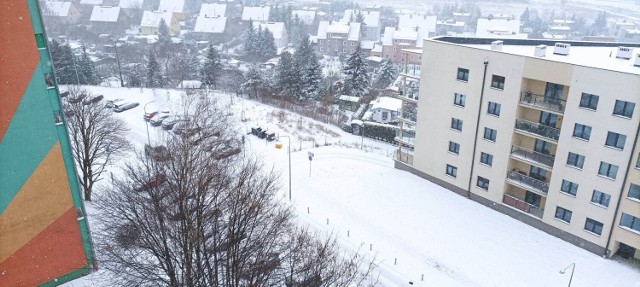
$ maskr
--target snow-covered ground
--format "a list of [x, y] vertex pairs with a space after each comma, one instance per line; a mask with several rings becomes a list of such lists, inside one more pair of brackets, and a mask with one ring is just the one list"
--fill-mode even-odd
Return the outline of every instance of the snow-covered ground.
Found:
[[[267, 127], [281, 135], [291, 135], [292, 203], [302, 223], [336, 234], [346, 248], [357, 249], [366, 254], [375, 256], [379, 263], [380, 282], [389, 286], [431, 286], [563, 286], [569, 282], [569, 274], [560, 275], [558, 271], [576, 262], [573, 286], [640, 286], [640, 271], [600, 257], [458, 195], [421, 178], [393, 168], [392, 156], [395, 146], [364, 138], [364, 149], [360, 150], [361, 138], [301, 116], [288, 113], [254, 102], [228, 95], [216, 95], [218, 102], [236, 117], [239, 131], [245, 133], [254, 125]], [[176, 109], [182, 95], [181, 91], [93, 87], [89, 88], [96, 93], [105, 95], [105, 99], [124, 98], [141, 102], [140, 107], [119, 114], [130, 124], [131, 132], [130, 139], [135, 146], [140, 147], [147, 141], [146, 124], [142, 119], [144, 105], [149, 102], [147, 110], [169, 106]], [[269, 143], [249, 135], [246, 139], [246, 151], [262, 158], [266, 164], [282, 174], [282, 198], [288, 198], [288, 169], [287, 140], [283, 139], [284, 149], [276, 149], [274, 141]], [[64, 286], [111, 286], [106, 282], [98, 282], [96, 274], [68, 283]], [[160, 139], [164, 131], [150, 126], [149, 137], [152, 142]], [[90, 217], [92, 226], [99, 225], [99, 219]], [[93, 204], [88, 204], [89, 215], [95, 212]], [[309, 161], [308, 152], [314, 153], [313, 161]], [[314, 147], [313, 141], [321, 147]]]

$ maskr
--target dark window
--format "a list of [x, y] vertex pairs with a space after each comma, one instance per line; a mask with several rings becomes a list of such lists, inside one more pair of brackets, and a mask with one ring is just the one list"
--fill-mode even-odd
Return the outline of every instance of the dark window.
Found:
[[582, 155], [569, 152], [567, 161], [567, 165], [573, 166], [581, 169], [583, 168], [585, 157]]
[[598, 102], [599, 98], [600, 97], [595, 95], [586, 93], [582, 93], [582, 95], [579, 106], [583, 108], [589, 108], [587, 109], [597, 110]]
[[496, 141], [497, 131], [493, 129], [485, 127], [484, 130], [484, 139], [486, 139], [494, 142]]
[[624, 117], [631, 118], [632, 116], [635, 105], [634, 103], [624, 101], [616, 100], [613, 113], [615, 115], [623, 116]]
[[480, 189], [488, 190], [490, 180], [479, 176], [477, 178], [477, 187], [482, 188]]
[[451, 124], [451, 128], [455, 130], [461, 131], [462, 129], [462, 124], [463, 124], [462, 120], [454, 118], [452, 118]]
[[640, 232], [640, 218], [635, 217], [631, 215], [624, 213], [622, 213], [621, 222], [620, 220], [620, 225], [634, 230]]
[[462, 68], [458, 68], [457, 75], [457, 79], [463, 81], [468, 81], [469, 74], [469, 70], [467, 69]]
[[608, 208], [610, 200], [610, 195], [596, 190], [595, 189], [592, 195], [591, 202]]
[[449, 152], [456, 153], [454, 154], [459, 154], [459, 150], [460, 146], [458, 143], [452, 142], [450, 140], [449, 145]]
[[612, 179], [615, 179], [617, 175], [618, 167], [618, 166], [604, 162], [601, 162], [600, 165], [599, 169], [598, 174]]
[[591, 127], [586, 125], [578, 124], [576, 123], [574, 127], [574, 129], [573, 136], [579, 138], [586, 140], [589, 140], [590, 138], [591, 131]]
[[541, 112], [540, 117], [539, 123], [547, 126], [555, 128], [557, 123], [558, 117], [556, 114], [554, 114], [546, 112]]
[[541, 199], [542, 197], [539, 195], [535, 193], [528, 191], [526, 191], [525, 196], [525, 202], [526, 202], [536, 207], [540, 207]]
[[465, 95], [460, 94], [456, 93], [454, 95], [454, 105], [464, 107], [465, 105]]
[[457, 177], [457, 167], [450, 165], [447, 164], [446, 169], [446, 174], [449, 175], [453, 177]]
[[573, 182], [566, 180], [563, 179], [561, 187], [561, 191], [565, 193], [570, 194], [574, 196], [576, 196], [578, 189], [578, 187], [579, 185]]
[[592, 232], [596, 234], [601, 235], [603, 227], [603, 224], [599, 222], [589, 218], [586, 219], [585, 227], [584, 229], [588, 231]]
[[607, 146], [613, 147], [622, 150], [624, 147], [626, 139], [626, 136], [624, 135], [613, 132], [608, 132], [607, 138], [605, 144]]
[[561, 98], [562, 100], [564, 87], [563, 85], [548, 82], [546, 85], [546, 88], [544, 97], [544, 101], [550, 103], [557, 104], [561, 103]]
[[547, 142], [543, 140], [536, 139], [535, 142], [534, 151], [544, 154], [548, 155], [551, 154], [551, 150], [552, 146], [551, 143]]
[[501, 115], [500, 114], [501, 106], [502, 105], [494, 102], [489, 102], [488, 104], [488, 108], [487, 113], [497, 116]]
[[502, 90], [504, 89], [505, 77], [496, 75], [492, 75], [492, 78], [491, 87], [494, 88]]
[[640, 200], [640, 186], [635, 184], [631, 184], [629, 189], [628, 196], [629, 198], [633, 198], [639, 200]]
[[529, 176], [533, 178], [537, 179], [541, 181], [546, 181], [546, 173], [547, 171], [543, 169], [536, 166], [531, 166]]
[[481, 152], [481, 163], [491, 166], [492, 166], [493, 156], [493, 155], [487, 153]]
[[570, 223], [572, 214], [572, 211], [565, 209], [561, 207], [557, 206], [556, 209], [555, 218], [556, 218], [565, 222]]

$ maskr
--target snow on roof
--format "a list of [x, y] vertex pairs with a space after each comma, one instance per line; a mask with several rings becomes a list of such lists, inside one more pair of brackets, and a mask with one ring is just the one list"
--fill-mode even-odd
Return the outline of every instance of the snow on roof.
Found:
[[120, 11], [120, 7], [102, 6], [94, 6], [93, 9], [90, 19], [90, 21], [95, 22], [117, 22], [118, 20], [119, 15]]
[[149, 11], [144, 11], [142, 18], [141, 25], [139, 26], [144, 27], [158, 27], [161, 21], [163, 18], [165, 22], [168, 26], [171, 25], [171, 21], [173, 17], [173, 13], [171, 12]]
[[456, 27], [463, 27], [465, 26], [465, 22], [464, 21], [444, 20], [446, 21], [437, 21], [436, 24], [438, 25], [442, 25]]
[[640, 29], [622, 29], [628, 34], [640, 34]]
[[407, 28], [403, 29], [399, 29], [395, 31], [393, 35], [393, 39], [404, 40], [416, 40], [418, 35], [418, 32], [412, 28], [406, 29]]
[[369, 50], [373, 49], [375, 45], [375, 41], [368, 40], [364, 40], [360, 42], [361, 48], [365, 50]]
[[255, 28], [259, 27], [264, 30], [265, 29], [269, 30], [273, 35], [275, 40], [276, 39], [280, 39], [284, 36], [285, 32], [285, 27], [284, 22], [271, 22], [263, 23], [253, 22], [254, 28]]
[[226, 27], [226, 23], [227, 17], [211, 16], [204, 14], [202, 14], [197, 17], [196, 23], [193, 30], [194, 32], [207, 33], [224, 33]]
[[349, 33], [350, 27], [350, 25], [345, 23], [339, 22], [334, 22], [329, 24], [326, 30], [327, 33], [332, 33], [345, 34]]
[[347, 40], [355, 41], [359, 41], [360, 37], [360, 33], [361, 23], [359, 23], [353, 22], [355, 23], [350, 23], [349, 27], [349, 31], [348, 35]]
[[48, 1], [45, 1], [40, 3], [44, 3], [43, 12], [44, 16], [55, 16], [64, 17], [68, 16], [71, 5], [71, 2]]
[[[380, 23], [380, 12], [376, 11], [360, 11], [364, 17], [364, 24], [369, 27], [378, 27]], [[355, 20], [359, 10], [350, 9], [346, 9], [344, 13], [344, 15], [341, 21], [347, 23], [348, 23], [351, 18], [352, 14], [353, 16], [354, 22]]]
[[316, 38], [319, 39], [326, 39], [327, 30], [329, 25], [329, 21], [320, 21], [318, 25], [318, 29]]
[[375, 43], [377, 44], [375, 44], [373, 49], [371, 49], [371, 52], [376, 52], [381, 53], [382, 51], [382, 45]]
[[360, 98], [355, 96], [343, 95], [342, 94], [339, 98], [339, 100], [351, 102], [355, 102], [356, 103], [360, 101]]
[[178, 84], [177, 88], [182, 89], [180, 88], [189, 89], [194, 89], [201, 88], [203, 83], [201, 82], [203, 81], [195, 80], [183, 80], [182, 82]]
[[205, 16], [212, 17], [222, 17], [226, 15], [226, 9], [227, 5], [225, 4], [219, 4], [215, 3], [211, 4], [207, 3], [203, 3], [200, 10], [199, 15], [200, 16], [207, 15]]
[[144, 0], [119, 0], [119, 2], [118, 6], [121, 8], [127, 9], [136, 8], [142, 8], [142, 7]]
[[80, 4], [95, 5], [102, 5], [103, 1], [104, 0], [81, 0], [80, 3]]
[[436, 27], [437, 18], [436, 16], [432, 16], [417, 14], [404, 14], [399, 17], [398, 28], [413, 28], [417, 27], [424, 28], [428, 30], [435, 31]]
[[393, 37], [395, 30], [395, 28], [393, 27], [385, 27], [384, 32], [382, 39], [382, 45], [386, 46], [390, 46], [393, 45]]
[[297, 15], [300, 20], [306, 25], [312, 25], [314, 22], [316, 15], [316, 11], [308, 10], [293, 10], [291, 15]]
[[571, 29], [570, 27], [566, 26], [554, 26], [550, 27], [550, 30], [565, 31], [570, 31]]
[[269, 18], [270, 10], [270, 6], [254, 7], [245, 6], [243, 9], [242, 18], [243, 21], [251, 21], [249, 20], [258, 21], [267, 21]]
[[185, 0], [160, 0], [158, 11], [170, 12], [181, 13], [185, 12]]
[[478, 19], [476, 31], [476, 37], [483, 38], [491, 38], [496, 37], [502, 35], [510, 35], [520, 33], [520, 28], [521, 22], [517, 19]]
[[367, 60], [378, 63], [382, 62], [383, 58], [378, 56], [370, 56], [366, 58]]
[[402, 100], [394, 98], [388, 97], [380, 97], [376, 100], [371, 102], [372, 105], [371, 110], [380, 109], [384, 109], [392, 111], [399, 111], [402, 105]]
[[574, 24], [575, 22], [575, 21], [568, 19], [554, 19], [553, 22], [555, 24]]

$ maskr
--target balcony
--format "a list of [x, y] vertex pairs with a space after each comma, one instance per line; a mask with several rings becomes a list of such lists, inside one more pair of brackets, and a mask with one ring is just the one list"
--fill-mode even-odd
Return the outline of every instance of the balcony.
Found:
[[530, 107], [545, 111], [548, 111], [562, 115], [566, 106], [566, 101], [564, 100], [547, 97], [543, 95], [534, 94], [530, 92], [526, 91], [521, 93], [520, 102], [521, 105]]
[[524, 189], [539, 193], [545, 196], [549, 189], [549, 183], [542, 181], [526, 175], [520, 172], [513, 170], [507, 173], [507, 182], [508, 182]]
[[555, 159], [555, 157], [551, 155], [541, 153], [528, 149], [514, 145], [513, 144], [511, 151], [511, 157], [522, 161], [531, 164], [537, 165], [548, 170], [552, 169]]
[[540, 137], [545, 140], [549, 140], [557, 142], [559, 138], [560, 130], [555, 128], [521, 119], [516, 119], [515, 130], [524, 133]]
[[402, 130], [402, 134], [398, 128], [396, 135], [395, 140], [402, 143], [403, 145], [411, 147], [415, 146], [415, 130], [407, 129]]
[[399, 118], [404, 121], [406, 121], [415, 124], [417, 121], [417, 113], [415, 112], [406, 111], [402, 111]]
[[540, 219], [543, 217], [544, 209], [530, 204], [511, 195], [505, 194], [503, 197], [503, 203], [507, 205], [517, 209], [521, 211], [534, 216]]

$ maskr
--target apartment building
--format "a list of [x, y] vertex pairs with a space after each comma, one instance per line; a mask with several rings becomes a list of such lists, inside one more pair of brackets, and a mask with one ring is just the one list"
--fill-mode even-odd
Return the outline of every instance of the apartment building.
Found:
[[318, 28], [316, 50], [319, 54], [324, 55], [336, 56], [340, 54], [349, 54], [353, 52], [361, 40], [360, 31], [361, 24], [355, 22], [347, 23], [327, 21], [320, 21]]
[[640, 45], [621, 47], [616, 43], [562, 42], [538, 40], [506, 39], [499, 41], [489, 39], [442, 37], [424, 41], [419, 96], [417, 103], [417, 114], [402, 121], [415, 124], [413, 140], [405, 133], [397, 137], [401, 143], [396, 161], [396, 167], [419, 175], [453, 191], [597, 254], [610, 256], [617, 252], [640, 259], [640, 172], [638, 140], [640, 125]]

